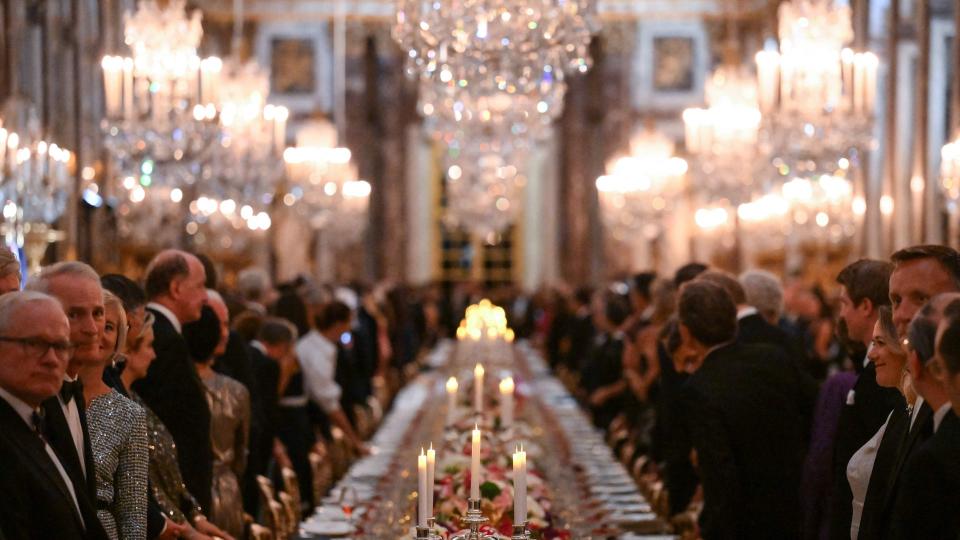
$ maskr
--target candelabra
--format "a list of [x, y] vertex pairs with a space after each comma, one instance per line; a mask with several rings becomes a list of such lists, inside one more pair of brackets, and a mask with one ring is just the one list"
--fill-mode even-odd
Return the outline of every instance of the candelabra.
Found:
[[480, 527], [489, 520], [482, 513], [480, 508], [481, 504], [481, 500], [472, 498], [468, 500], [468, 509], [467, 514], [461, 521], [468, 527], [468, 531], [452, 537], [451, 540], [497, 540], [497, 535], [489, 535], [482, 533]]

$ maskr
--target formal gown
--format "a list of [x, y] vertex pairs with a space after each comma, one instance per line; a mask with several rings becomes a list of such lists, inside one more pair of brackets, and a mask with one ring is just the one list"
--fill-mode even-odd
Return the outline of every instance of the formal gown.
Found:
[[888, 419], [871, 439], [853, 454], [847, 466], [846, 474], [852, 494], [852, 519], [850, 527], [850, 539], [855, 540], [859, 537], [860, 522], [871, 476], [876, 458], [877, 451], [890, 419], [888, 414]]
[[249, 393], [242, 384], [224, 375], [214, 373], [203, 378], [207, 391], [207, 397], [211, 413], [211, 435], [214, 458], [214, 471], [212, 493], [212, 504], [209, 517], [213, 522], [225, 531], [236, 537], [242, 537], [244, 528], [243, 511], [243, 501], [240, 484], [246, 466], [247, 458], [250, 422], [250, 402]]
[[176, 444], [172, 436], [160, 419], [142, 401], [139, 395], [132, 393], [132, 397], [137, 403], [142, 405], [146, 413], [149, 459], [149, 478], [153, 496], [166, 516], [177, 523], [192, 522], [198, 515], [202, 514], [202, 510], [196, 499], [187, 489], [179, 468]]
[[91, 446], [95, 462], [98, 516], [109, 537], [114, 540], [146, 540], [148, 461], [146, 415], [143, 408], [114, 390], [91, 400], [86, 411], [89, 428]]

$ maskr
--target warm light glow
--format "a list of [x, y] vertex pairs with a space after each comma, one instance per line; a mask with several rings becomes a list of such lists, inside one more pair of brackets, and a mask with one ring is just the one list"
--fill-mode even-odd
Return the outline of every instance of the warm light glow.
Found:
[[888, 195], [882, 195], [880, 202], [880, 207], [881, 213], [885, 216], [889, 216], [893, 214], [894, 208], [894, 198]]
[[445, 387], [448, 394], [456, 394], [458, 390], [459, 386], [457, 379], [452, 376], [447, 380]]
[[484, 376], [485, 370], [484, 372], [484, 368], [481, 364], [477, 363], [474, 370], [474, 375], [476, 379], [482, 379]]
[[506, 377], [500, 381], [499, 386], [499, 390], [502, 395], [513, 394], [515, 389], [514, 382], [512, 377]]

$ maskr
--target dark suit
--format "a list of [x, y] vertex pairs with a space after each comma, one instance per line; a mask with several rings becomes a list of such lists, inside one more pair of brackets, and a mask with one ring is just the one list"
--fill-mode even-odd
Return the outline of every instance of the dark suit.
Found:
[[905, 464], [900, 485], [893, 508], [889, 538], [899, 540], [922, 538], [926, 540], [955, 540], [960, 537], [960, 420], [951, 410], [943, 419], [939, 428], [933, 437], [921, 445]]
[[0, 487], [3, 498], [0, 508], [0, 535], [7, 540], [104, 540], [108, 538], [97, 517], [96, 509], [83, 491], [76, 492], [80, 515], [66, 484], [44, 447], [42, 440], [5, 400], [0, 399]]
[[[85, 412], [86, 406], [81, 402], [77, 403], [83, 434], [84, 447], [83, 468], [78, 455], [71, 432], [58, 396], [54, 396], [44, 401], [41, 406], [43, 410], [47, 425], [49, 443], [59, 457], [61, 463], [73, 482], [75, 490], [83, 493], [86, 498], [95, 504], [97, 499], [95, 472], [95, 468], [87, 425]], [[84, 476], [84, 467], [87, 473]]]
[[[767, 344], [784, 349], [792, 360], [802, 367], [806, 365], [805, 353], [799, 341], [778, 326], [772, 325], [758, 313], [754, 313], [738, 319], [738, 340], [745, 344]], [[815, 382], [811, 378], [811, 383]]]
[[156, 318], [153, 327], [155, 337], [154, 344], [156, 358], [151, 365], [145, 378], [133, 384], [133, 389], [160, 419], [170, 432], [177, 446], [179, 466], [188, 491], [195, 496], [201, 507], [206, 511], [211, 507], [211, 491], [213, 459], [210, 434], [210, 413], [202, 383], [190, 358], [187, 344], [168, 319], [161, 313], [152, 310]]
[[[878, 449], [873, 471], [864, 502], [864, 506], [861, 518], [859, 539], [870, 540], [888, 537], [892, 508], [898, 492], [904, 465], [922, 444], [933, 436], [933, 410], [924, 402], [917, 413], [915, 422], [910, 427], [910, 418], [906, 413], [895, 414], [897, 420], [891, 419], [891, 429], [885, 432]], [[873, 481], [874, 475], [882, 480], [878, 482]]]
[[280, 373], [279, 365], [254, 346], [248, 346], [248, 352], [261, 405], [263, 418], [262, 429], [256, 434], [251, 433], [248, 464], [243, 481], [244, 509], [252, 515], [257, 515], [257, 509], [259, 505], [256, 477], [258, 475], [270, 476], [269, 463], [272, 456], [273, 444], [279, 420], [278, 411], [278, 388]]
[[704, 497], [704, 507], [700, 517], [702, 537], [706, 539], [798, 538], [800, 523], [799, 498], [800, 474], [804, 451], [802, 418], [808, 417], [813, 406], [813, 400], [800, 381], [798, 368], [781, 349], [765, 345], [748, 345], [734, 343], [712, 351], [684, 386], [682, 403], [691, 440], [696, 451]]
[[[854, 384], [853, 389], [853, 404], [845, 403], [840, 412], [834, 445], [833, 468], [833, 495], [830, 513], [830, 538], [849, 540], [852, 517], [852, 494], [846, 475], [846, 469], [850, 459], [867, 441], [875, 435], [892, 411], [904, 412], [906, 405], [903, 397], [896, 389], [880, 387], [876, 381], [876, 370], [873, 362], [868, 362]], [[887, 432], [892, 436], [900, 428], [892, 417]], [[883, 470], [883, 467], [874, 466], [874, 471]], [[878, 455], [877, 459], [882, 461], [882, 457]]]

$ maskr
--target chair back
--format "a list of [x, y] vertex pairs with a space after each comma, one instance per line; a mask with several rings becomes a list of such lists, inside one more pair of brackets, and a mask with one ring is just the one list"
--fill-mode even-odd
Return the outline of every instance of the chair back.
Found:
[[[281, 472], [284, 485], [284, 492], [279, 495], [287, 495], [291, 498], [295, 512], [292, 517], [295, 518], [295, 523], [299, 523], [302, 519], [302, 498], [300, 490], [298, 477], [295, 472], [290, 468], [284, 467]], [[314, 499], [318, 501], [321, 499]]]
[[279, 494], [280, 502], [284, 516], [285, 529], [288, 534], [293, 535], [295, 532], [301, 520], [299, 506], [291, 495], [285, 492], [280, 492]]

